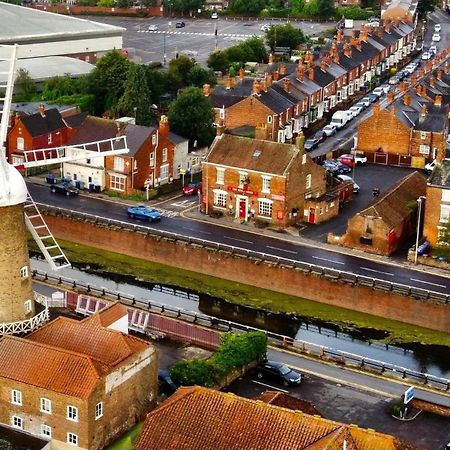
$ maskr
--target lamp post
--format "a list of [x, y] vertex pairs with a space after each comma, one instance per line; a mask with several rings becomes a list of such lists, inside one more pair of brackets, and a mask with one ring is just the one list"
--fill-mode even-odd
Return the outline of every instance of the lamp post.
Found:
[[427, 197], [421, 196], [417, 199], [418, 205], [418, 210], [417, 229], [416, 236], [415, 251], [414, 264], [417, 265], [418, 253], [418, 249], [420, 230], [421, 216], [422, 204], [422, 200], [426, 198]]

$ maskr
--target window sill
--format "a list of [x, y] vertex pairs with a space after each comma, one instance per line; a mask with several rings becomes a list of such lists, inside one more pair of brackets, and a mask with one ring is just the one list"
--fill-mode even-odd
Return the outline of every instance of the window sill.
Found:
[[271, 216], [257, 215], [257, 218], [262, 219], [269, 220], [273, 220], [273, 218]]
[[220, 206], [216, 205], [213, 205], [214, 210], [215, 209], [224, 210], [224, 211], [228, 209], [225, 207]]

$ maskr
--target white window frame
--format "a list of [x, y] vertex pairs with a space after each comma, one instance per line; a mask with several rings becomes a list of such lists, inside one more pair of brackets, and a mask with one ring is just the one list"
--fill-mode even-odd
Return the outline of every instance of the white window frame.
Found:
[[218, 189], [213, 189], [213, 204], [215, 208], [224, 209], [226, 209], [227, 201], [227, 197], [228, 193], [225, 191]]
[[11, 402], [12, 404], [22, 406], [22, 393], [20, 390], [12, 389], [11, 392]]
[[24, 157], [22, 156], [16, 155], [12, 155], [12, 161], [13, 165], [20, 165], [24, 163]]
[[21, 266], [20, 273], [21, 279], [25, 279], [28, 278], [29, 274], [28, 270], [28, 266], [23, 266], [22, 268]]
[[117, 156], [115, 156], [113, 161], [114, 165], [114, 170], [117, 171], [124, 172], [125, 167], [125, 163], [124, 158]]
[[272, 115], [268, 115], [267, 118], [267, 122], [268, 124], [272, 124], [273, 120], [273, 119]]
[[168, 179], [169, 177], [169, 164], [165, 164], [160, 166], [160, 180], [163, 181]]
[[450, 202], [450, 189], [443, 189], [442, 191], [441, 200], [444, 202]]
[[138, 167], [137, 160], [135, 159], [133, 159], [133, 171], [136, 172], [138, 171]]
[[419, 146], [419, 153], [422, 155], [429, 155], [430, 153], [430, 146], [421, 144]]
[[219, 118], [221, 119], [225, 119], [225, 110], [222, 108], [220, 108], [219, 111]]
[[305, 183], [305, 187], [307, 190], [311, 189], [312, 183], [312, 176], [311, 174], [307, 174], [306, 176]]
[[52, 430], [50, 426], [45, 424], [41, 424], [41, 435], [45, 438], [51, 438], [52, 434]]
[[153, 134], [152, 137], [152, 145], [155, 145], [156, 143], [156, 134]]
[[168, 150], [167, 148], [163, 148], [162, 151], [162, 162], [166, 162], [168, 159]]
[[[273, 201], [269, 199], [263, 198], [259, 198], [258, 201], [258, 216], [261, 217], [268, 219], [272, 219], [273, 211]], [[266, 210], [267, 207], [267, 212]]]
[[217, 167], [216, 170], [216, 184], [220, 185], [224, 185], [224, 178], [225, 168], [221, 167]]
[[440, 214], [440, 222], [443, 223], [447, 223], [450, 219], [450, 205], [442, 205], [441, 203]]
[[23, 419], [19, 416], [14, 415], [12, 416], [11, 417], [11, 426], [16, 429], [20, 429], [23, 430]]
[[25, 146], [25, 142], [24, 138], [19, 136], [16, 141], [16, 146], [17, 150], [19, 150], [23, 151]]
[[116, 175], [110, 175], [110, 184], [109, 188], [112, 190], [122, 192], [126, 191], [125, 190], [126, 180], [126, 176]]
[[30, 313], [32, 310], [32, 300], [29, 299], [24, 302], [24, 309], [26, 313]]
[[73, 446], [78, 446], [78, 435], [74, 433], [68, 432], [67, 431], [67, 436], [66, 443]]
[[421, 131], [420, 134], [421, 139], [424, 140], [427, 138], [427, 132], [423, 131]]
[[43, 397], [41, 397], [40, 400], [40, 412], [42, 412], [46, 414], [52, 414], [52, 407], [51, 400]]
[[48, 135], [48, 144], [52, 144], [52, 135], [50, 132]]
[[270, 193], [271, 191], [270, 187], [271, 179], [273, 177], [263, 175], [262, 178], [262, 192], [265, 193]]
[[78, 408], [75, 406], [71, 405], [67, 405], [66, 414], [67, 421], [68, 420], [74, 422], [78, 422]]
[[243, 188], [246, 180], [248, 176], [248, 173], [244, 171], [239, 171], [239, 177], [238, 186], [239, 188]]
[[149, 157], [149, 163], [150, 167], [154, 167], [155, 163], [155, 152], [150, 152]]
[[96, 420], [100, 419], [103, 415], [103, 402], [100, 402], [96, 404], [95, 409], [95, 420]]
[[302, 165], [306, 164], [307, 160], [307, 157], [305, 152], [302, 156]]

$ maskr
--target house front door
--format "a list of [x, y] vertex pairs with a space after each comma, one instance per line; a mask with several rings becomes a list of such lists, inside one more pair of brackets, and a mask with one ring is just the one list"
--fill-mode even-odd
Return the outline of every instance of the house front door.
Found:
[[315, 208], [311, 208], [309, 209], [309, 213], [308, 222], [311, 223], [315, 223]]
[[244, 219], [246, 219], [246, 202], [244, 199], [240, 199], [239, 202], [239, 218]]

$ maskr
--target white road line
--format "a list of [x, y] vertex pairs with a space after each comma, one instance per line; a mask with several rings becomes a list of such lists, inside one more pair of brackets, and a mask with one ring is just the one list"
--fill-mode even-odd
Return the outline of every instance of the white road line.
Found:
[[252, 382], [269, 388], [274, 389], [275, 389], [284, 393], [289, 393], [289, 391], [287, 390], [282, 389], [271, 385], [260, 382], [256, 380], [252, 380]]
[[230, 237], [226, 236], [223, 236], [224, 238], [240, 242], [245, 243], [252, 244], [255, 242], [246, 240]]
[[437, 286], [437, 287], [446, 288], [446, 286], [444, 285], [434, 283], [425, 281], [424, 280], [414, 279], [416, 278], [411, 278], [411, 281], [414, 281], [430, 285]]
[[297, 254], [297, 252], [295, 251], [288, 250], [276, 247], [270, 246], [265, 246], [268, 248], [275, 250], [283, 251], [284, 252], [293, 254]]
[[344, 265], [345, 265], [345, 263], [332, 260], [324, 258], [313, 256], [311, 257], [318, 260], [320, 260], [325, 261], [337, 264]]
[[394, 274], [392, 273], [380, 271], [373, 269], [364, 267], [360, 267], [360, 269], [376, 273], [392, 276], [394, 276]]
[[189, 228], [184, 226], [183, 229], [184, 229], [196, 232], [197, 233], [207, 234], [210, 235], [211, 233], [212, 232], [203, 231], [192, 228]]

